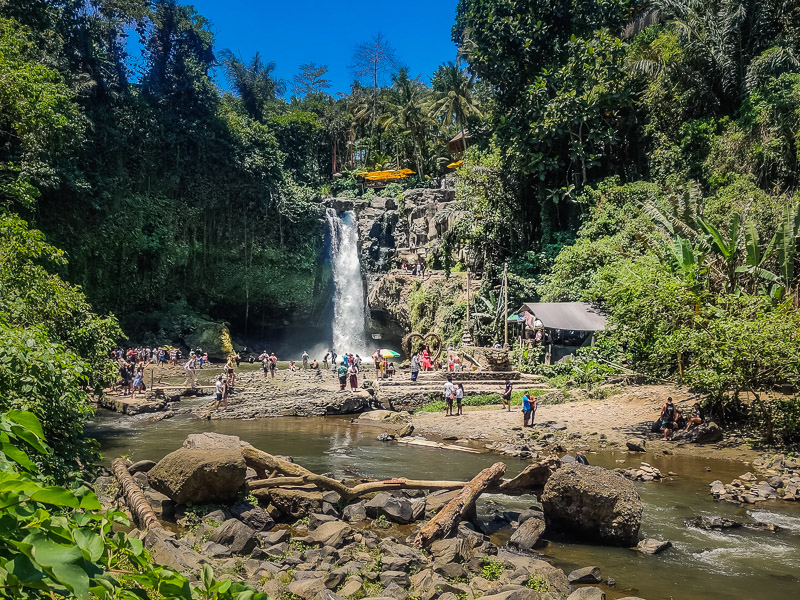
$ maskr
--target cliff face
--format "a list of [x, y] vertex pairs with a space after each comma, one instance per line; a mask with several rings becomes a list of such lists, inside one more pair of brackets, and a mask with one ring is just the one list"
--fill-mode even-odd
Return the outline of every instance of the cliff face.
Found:
[[[440, 212], [454, 201], [454, 191], [446, 189], [413, 189], [404, 191], [401, 198], [332, 198], [326, 203], [338, 211], [354, 211], [358, 220], [361, 263], [366, 275], [369, 311], [369, 331], [390, 338], [399, 338], [416, 325], [425, 326], [429, 324], [413, 322], [409, 301], [414, 290], [421, 287], [412, 275], [388, 272], [404, 262], [410, 265], [425, 262], [430, 249], [452, 224], [450, 220], [441, 218]], [[428, 289], [441, 287], [443, 282], [426, 280], [422, 285], [424, 297]]]

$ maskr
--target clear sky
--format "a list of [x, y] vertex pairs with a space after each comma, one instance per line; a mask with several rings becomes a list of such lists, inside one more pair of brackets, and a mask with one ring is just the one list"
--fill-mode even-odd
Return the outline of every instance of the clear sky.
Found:
[[[265, 61], [276, 61], [278, 77], [286, 80], [290, 93], [292, 78], [302, 63], [313, 62], [328, 65], [332, 86], [327, 92], [348, 92], [353, 78], [350, 67], [355, 44], [368, 40], [379, 31], [389, 40], [401, 62], [407, 66], [412, 77], [419, 75], [428, 83], [436, 67], [443, 62], [456, 60], [456, 50], [451, 34], [457, 0], [407, 0], [395, 3], [368, 2], [363, 0], [337, 2], [284, 0], [186, 0], [210, 21], [217, 51], [227, 47], [247, 60], [258, 50]], [[226, 86], [224, 79], [217, 74], [219, 84]]]

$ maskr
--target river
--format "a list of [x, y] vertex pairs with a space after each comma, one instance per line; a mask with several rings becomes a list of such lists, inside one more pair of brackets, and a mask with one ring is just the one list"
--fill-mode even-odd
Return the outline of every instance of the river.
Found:
[[[748, 508], [712, 501], [707, 485], [715, 478], [727, 482], [748, 470], [742, 463], [672, 455], [658, 456], [608, 452], [588, 455], [590, 462], [610, 468], [637, 465], [642, 459], [666, 473], [673, 470], [678, 475], [670, 480], [635, 484], [644, 504], [642, 535], [670, 540], [674, 546], [657, 556], [645, 556], [628, 549], [550, 540], [539, 552], [565, 571], [589, 565], [599, 565], [604, 576], [616, 579], [616, 588], [606, 588], [609, 599], [634, 594], [649, 600], [697, 600], [723, 597], [729, 600], [773, 600], [796, 597], [800, 588], [800, 507], [787, 502], [767, 502]], [[377, 442], [375, 429], [351, 424], [348, 417], [302, 418], [282, 418], [246, 421], [225, 420], [203, 421], [184, 415], [156, 423], [146, 423], [147, 415], [131, 418], [100, 410], [88, 432], [99, 440], [106, 464], [115, 456], [157, 460], [179, 447], [188, 434], [207, 431], [236, 435], [269, 453], [290, 455], [299, 463], [315, 472], [376, 477], [404, 476], [424, 479], [470, 479], [481, 469], [501, 459], [507, 466], [507, 475], [516, 475], [528, 462], [490, 454], [473, 454]], [[727, 532], [711, 532], [683, 526], [685, 517], [723, 515], [740, 521], [757, 520], [777, 524], [784, 529], [776, 533], [740, 529]], [[488, 523], [496, 513], [531, 507], [536, 499], [483, 496], [478, 507], [480, 518]], [[501, 543], [511, 534], [508, 527], [495, 533], [494, 540]], [[627, 460], [625, 465], [616, 464], [617, 459]]]

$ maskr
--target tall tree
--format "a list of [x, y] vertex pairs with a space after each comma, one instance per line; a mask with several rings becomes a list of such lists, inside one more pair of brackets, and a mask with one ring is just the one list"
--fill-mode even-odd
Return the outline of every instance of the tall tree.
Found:
[[229, 49], [225, 49], [219, 55], [229, 81], [238, 93], [245, 108], [252, 118], [263, 122], [269, 108], [285, 91], [285, 82], [274, 75], [276, 65], [274, 61], [263, 62], [258, 51], [247, 64]]
[[440, 66], [435, 73], [432, 80], [434, 94], [428, 106], [430, 115], [435, 118], [441, 118], [444, 125], [455, 124], [462, 135], [466, 149], [467, 140], [464, 132], [466, 119], [471, 116], [483, 116], [472, 93], [474, 78], [456, 64], [449, 62]]
[[390, 43], [380, 31], [368, 41], [358, 44], [355, 48], [353, 56], [353, 63], [350, 67], [357, 78], [362, 82], [372, 84], [371, 95], [372, 99], [370, 121], [370, 136], [374, 137], [376, 124], [378, 117], [378, 97], [380, 89], [380, 85], [386, 76], [396, 69], [398, 65], [396, 54]]
[[327, 65], [318, 65], [313, 62], [305, 64], [301, 64], [299, 73], [293, 77], [293, 94], [298, 97], [303, 98], [316, 93], [319, 93], [331, 87], [330, 81], [324, 77], [329, 70]]
[[381, 125], [389, 128], [394, 127], [403, 135], [408, 137], [412, 142], [414, 149], [414, 157], [418, 175], [424, 176], [424, 166], [423, 149], [426, 137], [431, 130], [431, 120], [424, 109], [425, 87], [419, 80], [419, 78], [411, 79], [406, 68], [401, 68], [393, 80], [393, 97], [389, 104], [389, 111], [383, 115], [380, 121]]

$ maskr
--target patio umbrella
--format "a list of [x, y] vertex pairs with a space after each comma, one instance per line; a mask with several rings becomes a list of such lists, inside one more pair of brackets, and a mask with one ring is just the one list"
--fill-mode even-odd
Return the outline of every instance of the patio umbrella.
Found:
[[389, 349], [382, 349], [380, 352], [380, 356], [386, 358], [394, 358], [401, 357], [399, 353]]

